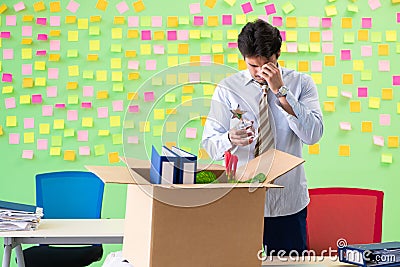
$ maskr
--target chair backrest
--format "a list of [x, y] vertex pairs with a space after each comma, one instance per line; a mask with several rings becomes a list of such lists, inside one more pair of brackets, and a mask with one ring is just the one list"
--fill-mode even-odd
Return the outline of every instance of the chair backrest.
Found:
[[59, 218], [70, 219], [101, 218], [101, 212], [104, 188], [104, 184], [97, 176], [90, 172], [76, 171], [65, 171], [61, 172], [55, 172], [39, 174], [36, 175], [36, 205], [43, 208], [44, 216], [43, 218]]
[[314, 189], [309, 189], [310, 199], [310, 203], [308, 207], [307, 223], [308, 245], [309, 250], [314, 250], [317, 255], [321, 254], [321, 250], [337, 250], [338, 242], [342, 245], [345, 241], [348, 244], [361, 244], [381, 242], [382, 232], [383, 198], [384, 195], [382, 191], [356, 188], [318, 188]]

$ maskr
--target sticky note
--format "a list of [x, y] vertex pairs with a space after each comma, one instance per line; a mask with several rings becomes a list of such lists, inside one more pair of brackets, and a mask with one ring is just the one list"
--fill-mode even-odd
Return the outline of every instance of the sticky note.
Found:
[[6, 109], [11, 109], [16, 107], [16, 104], [15, 97], [10, 97], [12, 98], [6, 98], [5, 101], [5, 105]]
[[196, 14], [201, 13], [201, 10], [200, 3], [193, 3], [189, 5], [190, 14]]
[[373, 10], [374, 10], [380, 7], [381, 7], [381, 5], [380, 0], [368, 0], [368, 3], [372, 11]]
[[104, 11], [107, 9], [108, 3], [107, 1], [103, 0], [98, 0], [96, 6], [97, 9]]
[[70, 1], [67, 6], [66, 9], [73, 13], [77, 13], [76, 12], [78, 9], [80, 5], [80, 4], [74, 1], [75, 0], [70, 0]]
[[393, 162], [392, 155], [391, 153], [382, 153], [381, 156], [381, 161], [382, 163], [386, 163], [391, 164]]
[[368, 97], [368, 88], [366, 87], [358, 87], [357, 91], [358, 93], [358, 97], [361, 98]]
[[332, 101], [324, 101], [323, 106], [324, 111], [330, 112], [334, 112], [335, 110], [335, 103]]
[[20, 134], [18, 133], [10, 133], [9, 136], [9, 144], [19, 144], [20, 142]]
[[362, 121], [361, 133], [362, 132], [372, 132], [372, 121]]
[[337, 58], [333, 55], [327, 55], [325, 56], [324, 57], [324, 65], [327, 66], [335, 66], [336, 62], [335, 58]]
[[349, 122], [340, 122], [340, 129], [342, 130], [349, 131], [353, 128], [351, 128], [351, 123]]
[[339, 145], [339, 156], [350, 156], [350, 145]]
[[320, 146], [319, 144], [315, 144], [313, 145], [309, 145], [308, 148], [308, 153], [311, 154], [320, 154]]
[[398, 148], [399, 146], [399, 137], [397, 136], [388, 136], [388, 147], [391, 148]]
[[338, 87], [336, 86], [327, 86], [327, 97], [337, 97], [338, 95]]
[[40, 125], [39, 123], [39, 134], [49, 134], [50, 132], [50, 124], [45, 123], [41, 123]]
[[247, 2], [242, 4], [241, 3], [242, 12], [245, 14], [249, 13], [253, 11], [253, 6], [252, 8], [251, 2]]
[[379, 71], [383, 71], [387, 72], [390, 71], [390, 61], [388, 60], [379, 60], [378, 63], [378, 69]]
[[139, 132], [150, 132], [150, 122], [148, 121], [140, 121], [139, 124]]
[[395, 86], [399, 86], [400, 84], [400, 75], [393, 75], [392, 78], [392, 85]]
[[382, 100], [392, 100], [393, 98], [393, 92], [392, 88], [382, 88], [382, 92], [381, 94]]
[[341, 19], [341, 27], [344, 28], [352, 28], [352, 18], [345, 17]]
[[22, 158], [25, 159], [33, 159], [34, 152], [32, 151], [34, 150], [23, 150], [22, 153]]
[[327, 5], [329, 6], [325, 6], [325, 10], [326, 16], [330, 17], [332, 16], [336, 16], [337, 14], [337, 9], [335, 5]]
[[132, 4], [135, 11], [136, 12], [140, 12], [144, 10], [145, 9], [145, 5], [144, 5], [143, 1], [139, 0], [140, 1], [137, 1]]
[[369, 57], [372, 56], [372, 46], [361, 46], [361, 56], [365, 57]]
[[119, 3], [116, 6], [116, 8], [120, 14], [122, 14], [129, 10], [129, 7], [125, 1], [123, 1]]
[[[364, 61], [362, 60], [353, 60], [353, 70], [358, 71], [364, 71]], [[362, 78], [361, 80], [363, 80]]]
[[361, 112], [361, 102], [359, 101], [350, 101], [349, 106], [350, 104], [350, 112]]
[[380, 114], [379, 121], [380, 121], [380, 125], [385, 126], [390, 126], [391, 122], [391, 118], [390, 114]]
[[170, 122], [166, 122], [166, 132], [176, 132], [176, 122], [174, 121]]
[[285, 14], [289, 14], [290, 13], [294, 10], [295, 10], [295, 8], [291, 2], [286, 2], [286, 3], [282, 5], [282, 9]]
[[380, 107], [380, 98], [376, 97], [370, 97], [369, 100], [369, 108], [375, 109], [379, 109]]
[[68, 41], [71, 42], [77, 42], [79, 39], [79, 32], [77, 31], [68, 31]]
[[24, 144], [34, 143], [35, 137], [33, 136], [35, 136], [34, 132], [25, 132], [24, 135]]
[[119, 127], [121, 126], [120, 117], [121, 116], [110, 116], [110, 127]]
[[353, 84], [353, 74], [342, 74], [342, 84]]
[[236, 0], [224, 0], [224, 2], [231, 6], [233, 6], [236, 2]]
[[383, 148], [384, 144], [384, 140], [383, 136], [375, 136], [374, 134], [373, 139], [373, 143], [378, 146], [382, 146]]
[[361, 73], [361, 81], [368, 81], [372, 80], [372, 71], [370, 70], [362, 70]]
[[186, 133], [185, 137], [191, 139], [196, 139], [197, 137], [197, 128], [186, 128]]
[[[16, 13], [17, 12], [18, 12], [25, 9], [25, 5], [24, 2], [20, 1], [22, 2], [19, 2], [13, 6]], [[0, 8], [1, 10], [1, 6]], [[1, 11], [0, 13], [2, 13]]]

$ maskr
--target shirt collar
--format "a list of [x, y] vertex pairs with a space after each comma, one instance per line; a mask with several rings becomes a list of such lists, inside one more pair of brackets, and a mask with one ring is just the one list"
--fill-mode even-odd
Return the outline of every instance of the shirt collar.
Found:
[[[250, 73], [250, 72], [247, 68], [246, 71], [244, 73], [244, 85], [246, 86], [254, 80]], [[283, 70], [281, 66], [277, 62], [282, 78], [283, 76]]]

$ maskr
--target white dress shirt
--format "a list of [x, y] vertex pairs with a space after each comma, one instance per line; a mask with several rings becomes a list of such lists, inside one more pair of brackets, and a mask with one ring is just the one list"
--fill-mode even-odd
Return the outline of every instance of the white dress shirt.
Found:
[[[255, 83], [249, 71], [245, 70], [234, 74], [222, 80], [215, 89], [212, 99], [210, 110], [203, 130], [202, 145], [213, 160], [223, 160], [224, 152], [230, 149], [239, 159], [238, 166], [243, 165], [253, 158], [255, 143], [245, 146], [233, 147], [228, 138], [228, 131], [238, 123], [238, 119], [233, 119], [230, 110], [235, 110], [239, 104], [240, 109], [246, 111], [242, 118], [254, 121], [254, 128], [258, 129], [259, 115], [259, 102], [262, 95], [261, 87]], [[271, 90], [268, 90], [269, 116], [274, 134], [275, 148], [298, 157], [302, 157], [302, 149], [303, 143], [310, 145], [319, 141], [323, 132], [323, 123], [317, 89], [311, 77], [305, 74], [279, 67], [284, 84], [289, 89], [286, 98], [297, 117], [290, 115], [282, 108], [278, 99]], [[282, 185], [285, 189], [271, 189], [267, 190], [264, 216], [269, 217], [283, 216], [297, 213], [308, 205], [309, 199], [306, 178], [303, 165], [300, 165], [275, 180], [275, 184]]]

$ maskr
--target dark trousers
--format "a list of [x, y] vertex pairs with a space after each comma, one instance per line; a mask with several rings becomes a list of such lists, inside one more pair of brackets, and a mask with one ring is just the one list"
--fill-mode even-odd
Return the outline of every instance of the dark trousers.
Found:
[[[274, 255], [278, 255], [278, 251], [280, 256], [289, 256], [290, 251], [297, 251], [300, 256], [302, 252], [307, 249], [307, 234], [306, 229], [307, 207], [299, 212], [292, 215], [275, 217], [264, 217], [264, 233], [263, 240], [264, 246], [267, 256]], [[285, 251], [285, 255], [279, 252], [281, 250]], [[291, 255], [295, 256], [297, 254], [292, 253]]]

